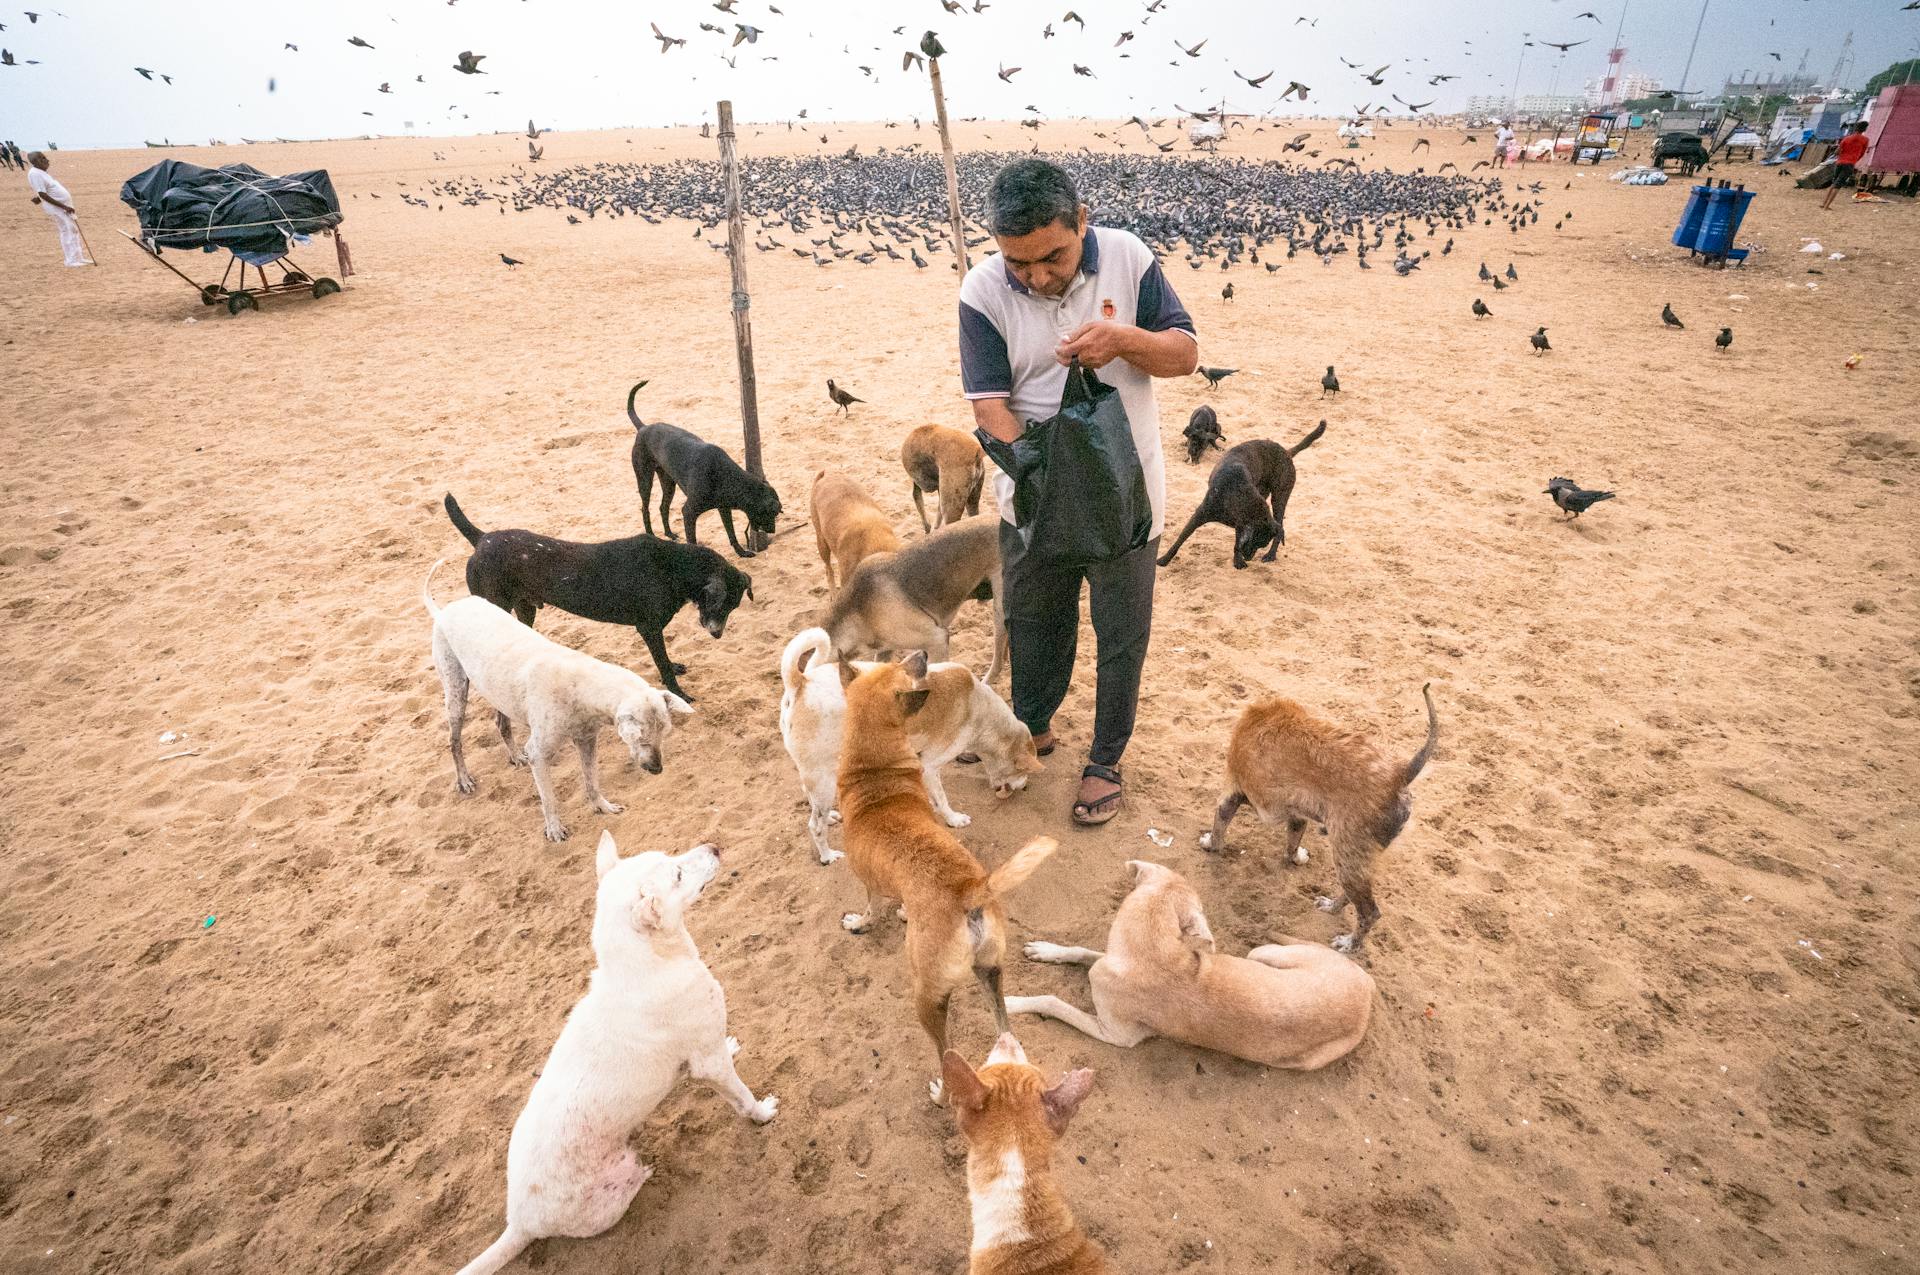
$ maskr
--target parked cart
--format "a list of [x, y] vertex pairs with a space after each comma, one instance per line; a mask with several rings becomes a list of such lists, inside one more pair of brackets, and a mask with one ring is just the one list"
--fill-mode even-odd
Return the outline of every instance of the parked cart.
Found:
[[[332, 235], [341, 279], [353, 274], [348, 249], [338, 230], [344, 217], [328, 174], [322, 169], [273, 178], [241, 163], [214, 170], [168, 159], [125, 182], [120, 196], [136, 213], [140, 233], [127, 239], [194, 289], [204, 305], [224, 304], [231, 315], [257, 308], [260, 297], [301, 291], [319, 299], [342, 290], [338, 279], [316, 275], [293, 264], [288, 254], [317, 235]], [[230, 253], [220, 282], [199, 282], [162, 255], [166, 250]], [[248, 286], [249, 267], [257, 274], [258, 285]], [[268, 268], [279, 271], [279, 279], [269, 279]]]

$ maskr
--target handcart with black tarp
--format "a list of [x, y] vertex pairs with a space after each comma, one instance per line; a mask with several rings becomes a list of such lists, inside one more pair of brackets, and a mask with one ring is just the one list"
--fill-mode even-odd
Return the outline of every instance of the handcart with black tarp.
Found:
[[[231, 315], [257, 307], [259, 297], [298, 291], [320, 298], [342, 290], [336, 278], [315, 276], [293, 264], [288, 254], [318, 235], [332, 235], [341, 279], [353, 274], [348, 248], [337, 229], [345, 218], [328, 173], [322, 169], [273, 177], [242, 163], [212, 169], [176, 160], [165, 160], [124, 182], [120, 198], [135, 211], [141, 233], [125, 237], [194, 288], [205, 305], [225, 304]], [[164, 250], [230, 253], [219, 283], [200, 283], [162, 256]], [[258, 274], [258, 286], [247, 287], [249, 266]], [[280, 271], [279, 280], [268, 280], [268, 266]]]

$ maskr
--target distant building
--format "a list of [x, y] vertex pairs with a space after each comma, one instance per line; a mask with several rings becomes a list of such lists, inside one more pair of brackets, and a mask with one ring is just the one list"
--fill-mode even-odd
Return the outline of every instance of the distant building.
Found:
[[[1613, 101], [1619, 103], [1653, 96], [1661, 92], [1663, 86], [1660, 77], [1636, 72], [1621, 73], [1616, 85]], [[1604, 96], [1605, 77], [1594, 77], [1584, 82], [1585, 98], [1588, 105], [1600, 105]]]
[[1723, 100], [1741, 97], [1758, 97], [1774, 95], [1798, 96], [1809, 92], [1816, 87], [1814, 77], [1805, 74], [1783, 75], [1771, 78], [1763, 74], [1756, 78], [1753, 72], [1746, 72], [1740, 77], [1727, 79], [1721, 94]]
[[1583, 94], [1532, 94], [1519, 97], [1515, 103], [1515, 113], [1524, 118], [1540, 118], [1583, 112], [1587, 103]]

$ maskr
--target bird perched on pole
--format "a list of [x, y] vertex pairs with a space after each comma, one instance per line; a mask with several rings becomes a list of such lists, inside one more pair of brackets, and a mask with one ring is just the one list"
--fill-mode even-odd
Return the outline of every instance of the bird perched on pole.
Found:
[[1543, 494], [1549, 494], [1567, 519], [1575, 518], [1591, 506], [1601, 501], [1615, 498], [1615, 492], [1608, 490], [1589, 490], [1580, 488], [1573, 480], [1563, 477], [1556, 477], [1551, 479]]
[[827, 390], [830, 400], [836, 404], [845, 415], [850, 415], [850, 405], [865, 401], [838, 387], [830, 377], [827, 381]]
[[919, 47], [921, 52], [930, 59], [936, 59], [945, 55], [946, 51], [934, 31], [928, 30], [922, 36]]

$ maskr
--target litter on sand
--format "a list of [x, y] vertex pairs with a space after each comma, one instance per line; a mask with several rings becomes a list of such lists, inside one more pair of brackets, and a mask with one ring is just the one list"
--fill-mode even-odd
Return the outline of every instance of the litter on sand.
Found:
[[208, 930], [212, 928], [216, 922], [217, 916], [213, 914], [209, 914], [204, 919], [201, 926], [202, 930]]
[[1150, 828], [1145, 831], [1148, 839], [1158, 846], [1164, 848], [1172, 846], [1174, 839], [1172, 833], [1163, 833], [1155, 828]]

